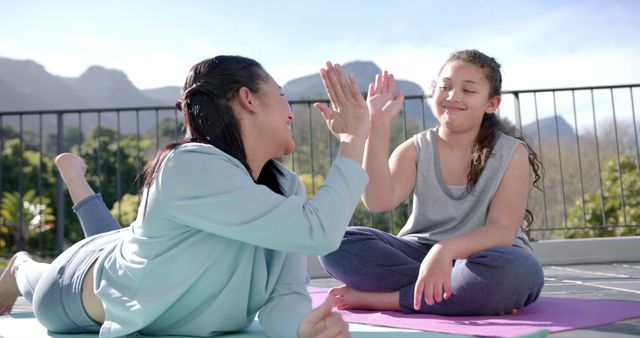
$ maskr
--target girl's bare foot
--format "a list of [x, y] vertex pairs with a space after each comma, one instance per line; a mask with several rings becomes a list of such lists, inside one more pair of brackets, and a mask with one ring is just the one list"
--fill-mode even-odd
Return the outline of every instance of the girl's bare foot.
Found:
[[86, 173], [87, 166], [83, 159], [71, 153], [62, 153], [55, 158], [55, 164], [59, 171], [61, 176], [69, 191], [72, 199], [75, 204], [94, 194], [94, 192], [84, 177]]
[[342, 286], [333, 288], [328, 292], [334, 299], [334, 304], [338, 309], [343, 310], [352, 309], [390, 311], [400, 311], [399, 300], [399, 292], [368, 292], [356, 290], [348, 286], [344, 285]]
[[16, 281], [15, 272], [18, 265], [26, 261], [33, 261], [27, 252], [22, 251], [13, 255], [11, 259], [10, 259], [6, 268], [0, 277], [0, 315], [9, 314], [12, 308], [20, 294]]

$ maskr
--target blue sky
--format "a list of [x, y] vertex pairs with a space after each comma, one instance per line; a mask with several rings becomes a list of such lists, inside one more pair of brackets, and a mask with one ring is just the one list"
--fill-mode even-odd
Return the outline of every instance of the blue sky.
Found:
[[476, 48], [497, 58], [503, 65], [504, 89], [519, 89], [640, 83], [640, 0], [587, 1], [549, 0], [527, 1], [418, 0], [370, 1], [287, 1], [281, 0], [259, 1], [194, 1], [70, 1], [0, 0], [0, 56], [17, 59], [31, 59], [43, 65], [51, 73], [63, 76], [78, 76], [88, 67], [95, 64], [124, 71], [139, 89], [181, 84], [189, 67], [200, 60], [220, 54], [237, 54], [255, 58], [282, 84], [291, 79], [317, 72], [326, 59], [341, 63], [356, 60], [370, 60], [400, 78], [416, 82], [426, 88], [449, 53], [455, 49]]

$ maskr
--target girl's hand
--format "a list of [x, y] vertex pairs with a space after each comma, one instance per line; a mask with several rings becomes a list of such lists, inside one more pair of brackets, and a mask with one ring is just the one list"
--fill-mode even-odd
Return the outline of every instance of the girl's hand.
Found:
[[357, 82], [353, 73], [349, 77], [349, 81], [344, 75], [342, 69], [338, 63], [334, 66], [331, 62], [327, 62], [327, 67], [320, 70], [320, 74], [325, 88], [331, 102], [331, 108], [322, 103], [315, 103], [314, 107], [321, 111], [331, 132], [341, 141], [351, 141], [355, 139], [365, 140], [368, 135], [369, 129], [369, 115], [366, 103], [362, 95], [359, 90]]
[[349, 338], [350, 336], [347, 324], [338, 313], [332, 312], [333, 302], [333, 297], [328, 296], [323, 304], [309, 312], [298, 328], [298, 338], [313, 338], [317, 337], [328, 338]]
[[453, 259], [446, 251], [444, 247], [438, 243], [433, 246], [424, 259], [421, 264], [418, 277], [414, 290], [414, 309], [419, 311], [423, 298], [429, 306], [449, 298], [452, 294], [451, 279], [452, 265]]
[[400, 111], [402, 109], [404, 98], [402, 91], [396, 88], [394, 76], [386, 71], [384, 73], [376, 75], [375, 83], [371, 83], [369, 86], [368, 94], [366, 102], [370, 112], [372, 124], [381, 121], [391, 121]]

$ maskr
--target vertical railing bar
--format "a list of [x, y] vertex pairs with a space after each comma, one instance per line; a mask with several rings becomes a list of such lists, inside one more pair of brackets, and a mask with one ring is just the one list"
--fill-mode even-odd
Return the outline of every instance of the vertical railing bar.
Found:
[[99, 110], [97, 114], [98, 114], [97, 119], [98, 117], [97, 137], [96, 148], [97, 148], [96, 155], [96, 174], [98, 181], [98, 191], [102, 192], [102, 188], [101, 165], [101, 155], [100, 157], [101, 152], [100, 147], [101, 149], [101, 130], [102, 132], [101, 118], [102, 114]]
[[37, 182], [38, 202], [38, 207], [40, 219], [38, 226], [38, 248], [39, 252], [43, 252], [42, 225], [44, 221], [44, 209], [39, 206], [43, 204], [42, 201], [43, 197], [42, 188], [42, 179], [43, 157], [43, 140], [42, 133], [43, 135], [42, 113], [38, 114], [39, 121], [38, 130], [38, 151], [39, 155], [38, 168]]
[[[56, 182], [56, 192], [57, 196], [56, 201], [56, 250], [59, 255], [64, 251], [64, 214], [65, 198], [63, 182], [60, 173], [56, 170], [57, 179]], [[64, 146], [63, 113], [59, 112], [57, 115], [57, 152], [59, 153], [63, 152]]]
[[516, 92], [512, 94], [512, 95], [514, 99], [514, 116], [516, 120], [515, 122], [516, 126], [520, 132], [521, 135], [522, 133], [522, 127], [521, 114], [520, 103], [519, 94], [520, 93]]
[[615, 139], [616, 146], [617, 166], [619, 179], [621, 206], [623, 214], [623, 220], [625, 225], [627, 224], [626, 209], [624, 194], [624, 189], [622, 167], [620, 153], [619, 137], [618, 133], [615, 103], [613, 88], [610, 88], [610, 95], [611, 101], [613, 122]]
[[577, 156], [579, 169], [580, 186], [581, 200], [582, 211], [583, 225], [586, 226], [586, 215], [585, 204], [584, 185], [583, 172], [581, 160], [581, 150], [579, 136], [579, 131], [577, 119], [577, 113], [575, 99], [575, 90], [572, 90], [572, 103], [573, 107], [574, 123], [576, 131], [575, 135], [576, 135]]
[[[291, 128], [292, 138], [294, 139], [294, 143], [296, 138], [295, 139], [296, 134], [295, 133], [296, 120], [295, 117], [291, 124]], [[296, 151], [294, 150], [291, 154], [291, 169], [294, 173], [295, 171], [295, 155]], [[292, 110], [293, 112], [293, 107]]]
[[80, 137], [80, 142], [78, 145], [78, 149], [79, 155], [82, 155], [82, 145], [83, 141], [82, 122], [82, 117], [83, 113], [82, 111], [78, 111], [78, 129]]
[[24, 231], [23, 226], [25, 226], [24, 221], [25, 216], [24, 213], [24, 203], [23, 199], [24, 195], [23, 178], [24, 165], [23, 161], [24, 151], [23, 152], [24, 142], [23, 117], [22, 113], [19, 116], [19, 134], [18, 167], [18, 193], [19, 197], [18, 204], [18, 215], [19, 213], [17, 228], [18, 226], [18, 236], [16, 239], [17, 249], [20, 251], [25, 249], [26, 243], [26, 237]]
[[155, 117], [156, 121], [155, 125], [156, 131], [155, 136], [156, 134], [156, 152], [159, 150], [160, 146], [160, 140], [159, 117], [159, 113], [158, 109], [155, 109]]
[[596, 149], [597, 161], [598, 173], [600, 188], [599, 190], [600, 192], [601, 214], [602, 218], [602, 227], [606, 227], [606, 219], [604, 203], [604, 193], [603, 191], [604, 187], [602, 179], [601, 163], [599, 147], [599, 140], [598, 136], [596, 116], [595, 107], [595, 101], [594, 96], [593, 89], [590, 90], [591, 97], [592, 109], [594, 128], [594, 132]]
[[634, 141], [636, 152], [636, 164], [638, 172], [638, 176], [640, 179], [640, 151], [638, 143], [638, 136], [636, 123], [635, 110], [633, 94], [633, 87], [629, 87], [630, 95], [631, 108], [633, 124], [634, 137]]
[[121, 126], [120, 125], [120, 110], [116, 110], [116, 124], [117, 128], [116, 137], [116, 200], [114, 201], [118, 201], [118, 224], [122, 224], [122, 220], [121, 207], [122, 203], [121, 179], [121, 175], [120, 160], [121, 156], [120, 141]]
[[[543, 156], [543, 150], [541, 140], [541, 136], [539, 118], [537, 92], [534, 92], [534, 105], [536, 120], [537, 131], [538, 141], [538, 146], [540, 151], [539, 155], [541, 163], [544, 163]], [[542, 183], [543, 203], [544, 214], [545, 224], [545, 229], [549, 227], [548, 222], [548, 214], [546, 196], [545, 179], [543, 175], [542, 179]]]
[[[141, 144], [140, 121], [140, 113], [139, 109], [135, 109], [136, 125], [136, 172], [137, 174], [141, 173]], [[139, 192], [141, 188], [141, 181], [140, 183], [141, 177], [136, 175], [136, 191]]]
[[558, 120], [556, 98], [556, 91], [552, 92], [554, 114], [554, 118], [556, 130], [557, 152], [559, 164], [561, 185], [561, 194], [563, 206], [564, 226], [566, 229], [567, 225], [567, 212], [564, 183], [564, 173], [561, 152], [561, 145], [560, 141]]
[[425, 130], [426, 128], [426, 121], [425, 106], [425, 102], [427, 99], [426, 97], [420, 100], [421, 105], [422, 123], [422, 130]]
[[310, 154], [311, 176], [312, 195], [313, 193], [314, 195], [316, 191], [315, 186], [315, 173], [314, 158], [313, 135], [312, 123], [311, 108], [311, 104], [307, 102], [307, 110], [309, 119], [309, 132]]

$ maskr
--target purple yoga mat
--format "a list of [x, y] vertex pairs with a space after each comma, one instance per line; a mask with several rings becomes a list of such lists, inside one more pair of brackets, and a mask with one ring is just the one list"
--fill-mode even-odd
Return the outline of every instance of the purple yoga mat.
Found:
[[[498, 337], [513, 337], [532, 333], [544, 329], [554, 332], [583, 328], [602, 325], [640, 316], [640, 301], [577, 299], [549, 297], [540, 297], [535, 303], [521, 310], [516, 315], [492, 316], [445, 316], [421, 314], [404, 314], [400, 312], [388, 311], [366, 311], [358, 310], [338, 311], [347, 322], [376, 325], [389, 327], [411, 329], [463, 335]], [[314, 308], [321, 304], [326, 297], [328, 289], [310, 287], [309, 291], [313, 301]]]

